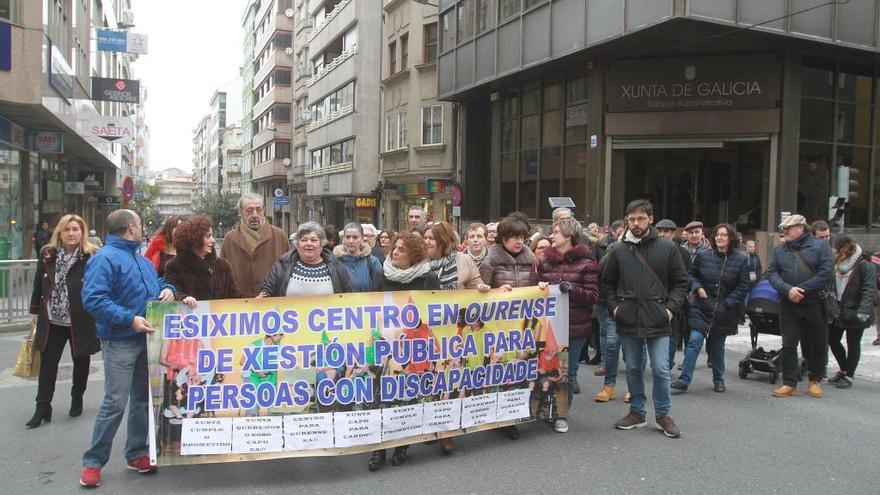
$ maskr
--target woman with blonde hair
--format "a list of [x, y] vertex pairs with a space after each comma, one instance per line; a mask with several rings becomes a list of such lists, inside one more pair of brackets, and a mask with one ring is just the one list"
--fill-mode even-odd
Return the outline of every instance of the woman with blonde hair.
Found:
[[52, 412], [51, 403], [54, 395], [59, 363], [66, 343], [69, 339], [73, 365], [73, 380], [71, 394], [70, 416], [75, 417], [82, 413], [84, 393], [86, 389], [91, 355], [100, 350], [100, 342], [96, 335], [94, 318], [83, 308], [81, 294], [86, 264], [96, 249], [87, 239], [88, 226], [82, 218], [73, 214], [67, 214], [60, 219], [47, 245], [42, 248], [38, 260], [30, 306], [33, 322], [36, 327], [35, 345], [41, 354], [41, 363], [36, 400], [36, 411], [26, 425], [29, 429], [37, 427], [44, 421], [50, 423]]

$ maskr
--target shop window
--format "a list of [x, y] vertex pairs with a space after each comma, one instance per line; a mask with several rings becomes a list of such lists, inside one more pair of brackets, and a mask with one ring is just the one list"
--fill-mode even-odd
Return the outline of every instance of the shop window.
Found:
[[586, 181], [587, 147], [584, 143], [579, 145], [565, 146], [563, 177], [563, 196], [571, 197], [575, 203], [576, 207], [576, 211], [586, 212]]
[[834, 96], [834, 76], [833, 65], [817, 64], [819, 67], [806, 66], [802, 67], [802, 96], [832, 99]]
[[540, 103], [541, 105], [541, 95], [540, 86], [535, 85], [524, 89], [522, 96], [522, 115], [528, 115], [536, 113], [541, 110]]
[[845, 221], [847, 226], [868, 226], [868, 207], [869, 195], [871, 149], [866, 147], [843, 146], [839, 145], [837, 149], [837, 159], [835, 165], [850, 167], [850, 202], [847, 207]]
[[518, 177], [517, 170], [517, 153], [508, 153], [501, 156], [500, 211], [504, 214], [516, 210], [516, 204], [517, 182]]
[[510, 119], [519, 115], [519, 97], [515, 95], [505, 98], [502, 103], [502, 120]]
[[797, 200], [797, 211], [809, 219], [823, 219], [827, 217], [827, 200], [830, 189], [832, 169], [832, 146], [825, 144], [801, 143], [799, 153], [798, 187]]
[[533, 219], [537, 217], [537, 189], [539, 165], [539, 152], [535, 150], [521, 152], [520, 182], [519, 187], [518, 209]]
[[532, 115], [534, 116], [522, 117], [522, 140], [521, 149], [535, 149], [539, 147], [540, 143], [540, 124], [541, 122], [540, 115]]
[[873, 99], [873, 67], [841, 63], [840, 68], [840, 73], [836, 79], [837, 83], [837, 97], [840, 101], [870, 104]]
[[855, 105], [843, 103], [839, 103], [835, 122], [837, 142], [867, 146], [871, 146], [871, 107], [863, 105]]
[[502, 122], [501, 137], [501, 152], [517, 151], [518, 135], [518, 120], [510, 120], [508, 121]]
[[544, 146], [558, 146], [562, 144], [563, 133], [562, 132], [562, 112], [557, 110], [553, 111], [543, 113], [543, 120], [542, 131], [543, 135], [542, 144]]
[[552, 218], [552, 211], [547, 200], [548, 197], [560, 195], [560, 183], [562, 164], [561, 147], [554, 147], [542, 149], [540, 168], [540, 191], [539, 206], [541, 214], [539, 218]]
[[833, 127], [834, 117], [833, 110], [834, 106], [833, 102], [829, 101], [809, 99], [806, 98], [802, 100], [800, 131], [800, 138], [806, 140], [831, 142], [833, 137]]

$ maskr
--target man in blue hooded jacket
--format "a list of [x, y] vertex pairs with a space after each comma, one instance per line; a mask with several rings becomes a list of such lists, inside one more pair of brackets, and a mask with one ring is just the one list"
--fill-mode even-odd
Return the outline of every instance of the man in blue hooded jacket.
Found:
[[146, 334], [154, 330], [145, 318], [147, 301], [153, 300], [172, 301], [174, 297], [173, 288], [162, 281], [149, 261], [138, 253], [143, 237], [141, 219], [132, 211], [123, 209], [112, 212], [107, 219], [108, 234], [105, 246], [87, 262], [82, 295], [84, 308], [95, 318], [97, 335], [101, 339], [105, 377], [105, 395], [96, 419], [90, 448], [83, 455], [83, 469], [79, 483], [89, 488], [100, 485], [101, 468], [108, 462], [114, 437], [125, 412], [126, 403], [130, 403], [125, 452], [127, 468], [143, 474], [154, 472], [155, 468], [151, 466], [147, 448], [148, 422], [148, 397], [149, 393]]

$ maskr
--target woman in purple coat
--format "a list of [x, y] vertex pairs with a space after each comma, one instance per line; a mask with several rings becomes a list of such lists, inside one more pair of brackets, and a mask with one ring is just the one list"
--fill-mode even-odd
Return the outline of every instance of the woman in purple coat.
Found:
[[539, 286], [542, 290], [551, 284], [560, 284], [560, 291], [569, 293], [569, 346], [568, 375], [568, 401], [558, 409], [559, 416], [554, 425], [554, 430], [563, 434], [568, 430], [567, 411], [573, 395], [573, 387], [577, 385], [578, 357], [592, 334], [591, 314], [593, 304], [598, 300], [598, 263], [589, 241], [583, 234], [580, 224], [574, 218], [566, 218], [554, 223], [551, 235], [552, 246], [544, 250], [543, 258], [538, 265]]

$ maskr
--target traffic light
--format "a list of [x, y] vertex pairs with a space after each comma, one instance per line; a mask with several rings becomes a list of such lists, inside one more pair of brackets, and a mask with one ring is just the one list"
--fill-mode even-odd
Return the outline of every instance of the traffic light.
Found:
[[860, 172], [857, 168], [846, 166], [839, 166], [837, 172], [837, 196], [843, 199], [846, 204], [858, 197], [859, 177]]
[[842, 221], [844, 213], [845, 199], [837, 196], [829, 196], [828, 215], [829, 224], [836, 225]]

